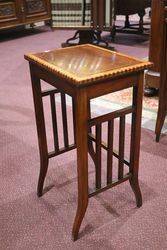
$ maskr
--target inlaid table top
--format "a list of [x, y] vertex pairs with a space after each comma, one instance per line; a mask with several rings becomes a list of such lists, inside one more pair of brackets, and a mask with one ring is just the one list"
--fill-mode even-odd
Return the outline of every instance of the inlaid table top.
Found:
[[110, 79], [114, 77], [146, 69], [152, 65], [150, 62], [140, 60], [123, 54], [107, 50], [103, 48], [88, 44], [65, 48], [57, 49], [40, 53], [30, 54], [25, 55], [25, 59], [36, 64], [45, 69], [55, 73], [55, 75], [67, 80], [76, 86], [80, 86], [89, 85], [97, 81], [102, 80]]

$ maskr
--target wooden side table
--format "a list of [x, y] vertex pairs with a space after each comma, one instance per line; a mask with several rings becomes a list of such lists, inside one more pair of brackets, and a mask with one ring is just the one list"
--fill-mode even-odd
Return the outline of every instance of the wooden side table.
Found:
[[[140, 140], [142, 102], [143, 86], [143, 72], [145, 68], [149, 67], [151, 63], [138, 60], [124, 55], [91, 45], [82, 45], [34, 54], [24, 55], [30, 64], [30, 68], [34, 101], [40, 154], [40, 171], [37, 194], [41, 197], [44, 182], [48, 167], [48, 163], [50, 158], [68, 151], [77, 148], [78, 197], [78, 206], [74, 222], [72, 235], [74, 240], [77, 239], [80, 226], [87, 208], [89, 198], [123, 182], [129, 180], [135, 195], [138, 208], [142, 205], [142, 198], [139, 186], [138, 178]], [[94, 118], [90, 118], [90, 100], [106, 94], [124, 89], [129, 87], [133, 87], [133, 98], [132, 105], [128, 107]], [[47, 95], [50, 95], [55, 150], [52, 152], [48, 152], [44, 115], [42, 98]], [[67, 119], [67, 114], [65, 94], [69, 95], [73, 98], [74, 123], [75, 133], [74, 140], [74, 144], [69, 145]], [[63, 148], [59, 147], [55, 101], [54, 95], [59, 92], [61, 93], [62, 117], [63, 124], [64, 144]], [[130, 151], [130, 161], [124, 160], [125, 128], [125, 116], [132, 112], [131, 146]], [[88, 186], [88, 150], [95, 164], [95, 187], [94, 191], [90, 192]], [[106, 184], [103, 186], [101, 179], [101, 148], [107, 149], [107, 171]], [[119, 154], [113, 150], [113, 136], [114, 126], [113, 122], [118, 117], [120, 121], [119, 132]], [[102, 123], [108, 122], [108, 141], [106, 145], [102, 141]], [[113, 156], [118, 158], [118, 177], [115, 181], [112, 174], [113, 172]], [[50, 91], [41, 91], [41, 79], [55, 87], [55, 89]], [[128, 174], [124, 174], [124, 164], [130, 167]], [[95, 126], [95, 135], [92, 135], [91, 130], [92, 126]], [[92, 142], [95, 141], [95, 150]]]

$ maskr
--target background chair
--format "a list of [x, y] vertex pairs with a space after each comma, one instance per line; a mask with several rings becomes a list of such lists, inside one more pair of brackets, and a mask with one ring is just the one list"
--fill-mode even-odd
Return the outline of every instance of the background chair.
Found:
[[[124, 15], [126, 18], [124, 27], [121, 29], [117, 29], [116, 27], [116, 31], [125, 31], [130, 30], [134, 32], [134, 31], [138, 33], [143, 33], [144, 29], [143, 24], [144, 26], [143, 18], [145, 14], [145, 8], [150, 7], [151, 7], [151, 0], [115, 0], [115, 15]], [[133, 14], [138, 14], [140, 18], [140, 19], [138, 24], [130, 24], [129, 17], [131, 15], [135, 15]]]
[[163, 30], [162, 35], [163, 33], [162, 46], [161, 56], [162, 60], [161, 63], [160, 78], [159, 97], [159, 105], [157, 117], [155, 133], [156, 133], [156, 141], [159, 142], [161, 132], [165, 119], [167, 112], [167, 0], [163, 0], [165, 1], [161, 1], [161, 6], [163, 14], [162, 15], [161, 23], [163, 27]]

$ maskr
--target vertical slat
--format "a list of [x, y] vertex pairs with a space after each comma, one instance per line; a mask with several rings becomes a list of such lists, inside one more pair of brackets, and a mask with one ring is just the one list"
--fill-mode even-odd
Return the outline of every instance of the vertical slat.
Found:
[[55, 97], [54, 93], [51, 93], [50, 95], [51, 111], [52, 118], [53, 130], [54, 142], [54, 146], [55, 152], [58, 152], [59, 150], [59, 143], [58, 134], [57, 121], [56, 108], [55, 101]]
[[66, 102], [66, 98], [64, 93], [61, 93], [61, 98], [62, 114], [63, 130], [64, 142], [64, 146], [67, 147], [69, 146], [68, 133], [67, 118]]
[[[93, 146], [93, 142], [91, 141], [89, 137], [88, 138], [88, 150], [91, 157], [96, 167], [96, 154]], [[87, 104], [88, 106], [88, 119], [91, 119], [91, 104], [89, 99]], [[89, 125], [88, 128], [88, 133], [92, 133], [92, 129]]]
[[96, 188], [101, 188], [101, 124], [97, 124], [99, 125], [96, 125]]
[[114, 126], [113, 121], [114, 120], [108, 122], [108, 144], [107, 159], [107, 184], [111, 183], [112, 182], [112, 178], [113, 162], [113, 138]]
[[119, 135], [119, 157], [118, 172], [118, 179], [122, 179], [123, 177], [123, 172], [124, 168], [123, 170], [124, 164], [124, 149], [125, 133], [125, 116], [121, 116], [123, 117], [120, 117]]
[[75, 115], [76, 111], [75, 102], [74, 98], [72, 98], [72, 102], [73, 116], [73, 126], [74, 140], [74, 144], [76, 144], [76, 116]]

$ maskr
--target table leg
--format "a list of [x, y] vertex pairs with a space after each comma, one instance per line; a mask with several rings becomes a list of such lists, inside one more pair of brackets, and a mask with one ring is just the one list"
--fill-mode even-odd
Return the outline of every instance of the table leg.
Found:
[[43, 186], [45, 178], [47, 173], [48, 165], [48, 155], [47, 142], [45, 124], [44, 115], [42, 98], [41, 91], [41, 86], [40, 79], [36, 76], [35, 71], [35, 69], [33, 65], [30, 65], [31, 78], [32, 84], [33, 95], [35, 112], [36, 120], [37, 131], [38, 137], [39, 150], [40, 156], [40, 172], [39, 177], [37, 190], [37, 194], [39, 197], [42, 196]]
[[88, 202], [88, 133], [87, 135], [88, 127], [87, 123], [88, 121], [88, 116], [87, 95], [85, 91], [86, 90], [79, 90], [74, 100], [76, 105], [75, 104], [76, 110], [75, 108], [76, 126], [76, 134], [77, 156], [77, 163], [78, 185], [78, 205], [76, 214], [73, 226], [72, 236], [75, 241], [78, 237], [78, 233], [87, 208]]
[[133, 105], [135, 109], [135, 111], [132, 115], [132, 123], [131, 140], [130, 159], [130, 172], [132, 173], [132, 177], [130, 180], [130, 184], [134, 193], [136, 198], [136, 202], [138, 207], [142, 206], [142, 197], [139, 185], [138, 177], [139, 163], [140, 144], [141, 132], [141, 123], [142, 107], [143, 87], [143, 73], [141, 73], [138, 78], [138, 82], [136, 86], [134, 86], [133, 93]]

